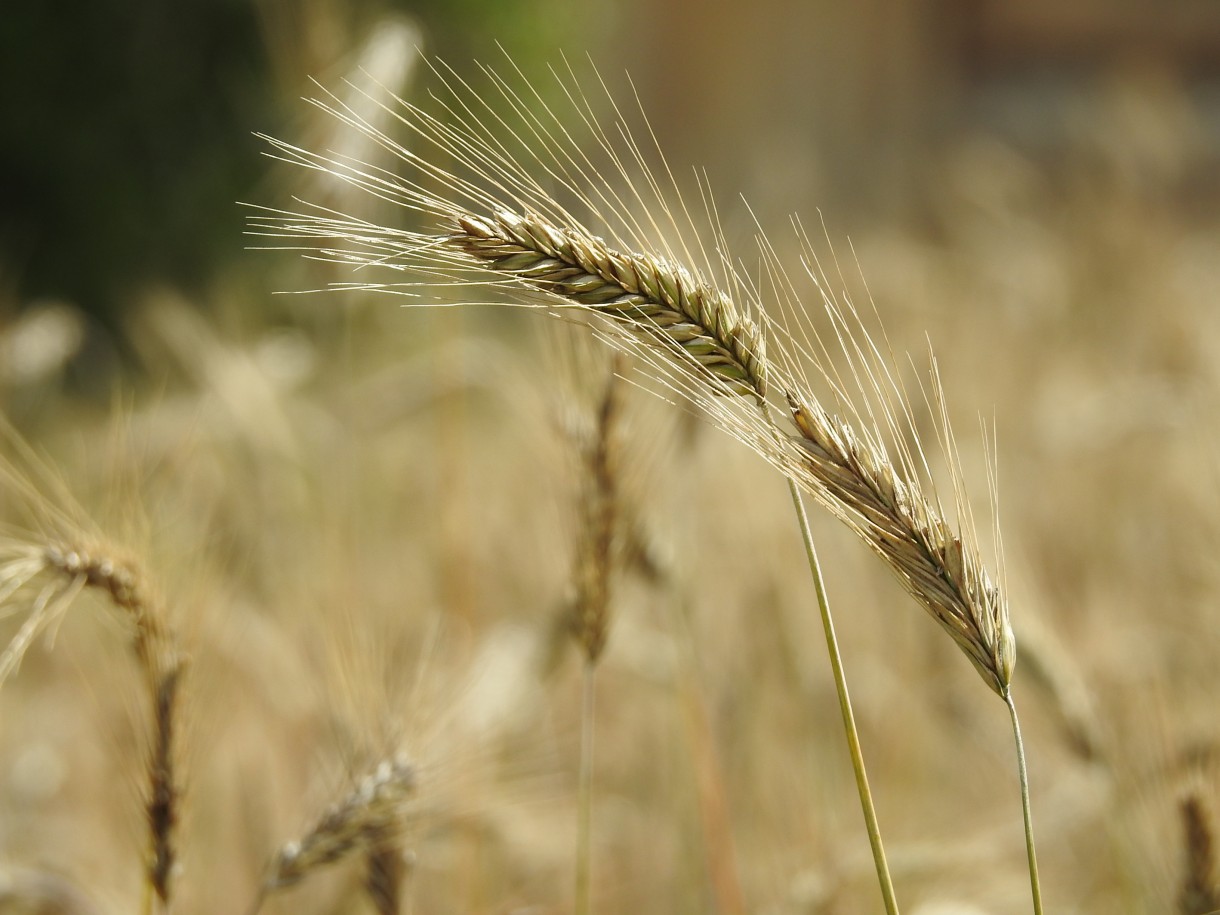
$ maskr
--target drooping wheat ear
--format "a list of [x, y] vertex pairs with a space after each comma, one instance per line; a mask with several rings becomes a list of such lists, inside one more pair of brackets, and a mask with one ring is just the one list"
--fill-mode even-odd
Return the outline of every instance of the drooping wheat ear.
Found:
[[8, 587], [0, 590], [10, 593], [40, 575], [51, 578], [36, 599], [25, 624], [0, 658], [0, 682], [13, 671], [36, 634], [62, 612], [83, 588], [92, 588], [106, 595], [131, 624], [133, 648], [152, 704], [152, 743], [147, 762], [148, 790], [145, 806], [149, 835], [149, 855], [145, 870], [148, 887], [165, 906], [169, 903], [176, 860], [175, 835], [179, 815], [180, 799], [175, 750], [180, 689], [186, 664], [160, 599], [137, 563], [103, 544], [59, 541], [40, 546], [28, 544], [0, 572], [0, 581], [8, 578]]
[[265, 894], [297, 883], [317, 869], [340, 860], [352, 852], [380, 847], [388, 836], [398, 833], [404, 813], [404, 805], [415, 792], [417, 771], [415, 766], [405, 758], [398, 757], [381, 761], [375, 770], [365, 776], [356, 789], [326, 811], [304, 838], [284, 844], [275, 857], [263, 884]]
[[537, 215], [499, 210], [490, 217], [458, 216], [456, 231], [444, 240], [495, 273], [517, 278], [524, 284], [610, 318], [669, 349], [682, 354], [705, 371], [707, 379], [731, 392], [766, 399], [764, 340], [758, 326], [738, 312], [730, 299], [682, 267], [652, 255], [616, 251], [600, 238], [582, 231], [554, 225]]
[[[892, 459], [880, 441], [914, 432], [911, 407], [867, 334], [853, 309], [845, 308], [810, 269], [816, 257], [797, 223], [803, 271], [789, 274], [772, 244], [759, 236], [762, 271], [749, 271], [728, 251], [710, 193], [702, 183], [703, 215], [693, 216], [659, 149], [649, 150], [664, 171], [655, 173], [625, 116], [609, 96], [598, 110], [583, 96], [574, 72], [555, 74], [568, 107], [551, 107], [533, 87], [515, 88], [489, 68], [487, 97], [474, 92], [461, 77], [440, 65], [435, 68], [449, 94], [440, 98], [442, 117], [400, 98], [387, 106], [414, 141], [403, 145], [335, 96], [314, 103], [401, 160], [405, 173], [268, 140], [282, 159], [355, 186], [432, 223], [434, 229], [381, 225], [309, 205], [300, 213], [262, 210], [251, 227], [271, 237], [300, 240], [320, 258], [361, 268], [360, 282], [339, 285], [427, 296], [446, 286], [496, 290], [559, 310], [581, 309], [606, 318], [624, 333], [606, 335], [672, 390], [706, 409], [718, 423], [801, 484], [883, 556], [916, 599], [950, 632], [992, 689], [1002, 695], [1011, 677], [1015, 650], [1004, 597], [982, 566], [972, 529], [950, 525], [936, 498], [920, 482], [924, 461], [905, 452]], [[810, 363], [830, 383], [850, 422], [823, 408], [802, 381]], [[820, 301], [834, 320], [838, 347], [808, 336], [809, 303]], [[871, 413], [853, 394], [879, 383], [894, 409], [874, 424]], [[779, 428], [766, 401], [772, 389], [792, 413], [799, 436]], [[845, 383], [831, 367], [834, 348], [853, 365]], [[407, 282], [380, 282], [379, 270], [412, 272]], [[742, 409], [740, 399], [713, 396], [729, 392], [751, 396], [761, 409]], [[488, 100], [497, 98], [514, 113], [515, 125]], [[943, 449], [955, 469], [951, 444]]]
[[1209, 915], [1220, 908], [1220, 887], [1215, 880], [1215, 863], [1212, 830], [1201, 800], [1193, 793], [1182, 800], [1179, 807], [1184, 835], [1184, 872], [1178, 899], [1178, 910], [1181, 915]]
[[1015, 643], [1004, 598], [987, 574], [974, 546], [956, 533], [918, 489], [903, 481], [888, 458], [813, 401], [787, 393], [791, 416], [800, 434], [798, 444], [805, 454], [804, 471], [826, 499], [833, 500], [837, 512], [889, 565], [906, 589], [941, 625], [965, 653], [988, 684], [1000, 697], [1006, 697], [1015, 664]]

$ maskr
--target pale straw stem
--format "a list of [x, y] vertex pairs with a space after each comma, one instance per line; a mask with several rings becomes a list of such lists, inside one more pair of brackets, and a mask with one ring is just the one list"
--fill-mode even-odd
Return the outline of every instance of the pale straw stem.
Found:
[[1035, 915], [1042, 915], [1043, 911], [1039, 876], [1035, 850], [1027, 768], [1024, 747], [1014, 702], [1010, 690], [1006, 690], [1004, 698], [1010, 712], [1012, 723], [1017, 756], [1026, 844], [1033, 908]]
[[578, 828], [576, 858], [575, 900], [574, 915], [588, 915], [591, 911], [591, 824], [594, 745], [595, 685], [596, 664], [587, 660], [583, 666], [582, 687], [582, 711], [581, 754], [578, 791]]
[[788, 476], [788, 485], [798, 519], [814, 583], [830, 661], [862, 809], [887, 915], [898, 915], [899, 911], [885, 853], [865, 767], [825, 586], [809, 523], [796, 482]]

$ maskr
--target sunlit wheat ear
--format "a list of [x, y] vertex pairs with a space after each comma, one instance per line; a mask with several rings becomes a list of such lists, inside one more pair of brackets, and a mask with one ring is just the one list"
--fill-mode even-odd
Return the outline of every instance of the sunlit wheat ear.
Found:
[[[722, 426], [798, 481], [884, 558], [907, 589], [954, 638], [992, 689], [1003, 696], [1012, 675], [1014, 645], [1002, 592], [983, 569], [957, 474], [953, 486], [958, 525], [951, 524], [934, 495], [925, 495], [926, 464], [921, 455], [902, 449], [888, 454], [884, 442], [913, 430], [912, 407], [893, 383], [881, 393], [883, 414], [852, 400], [856, 392], [830, 369], [832, 351], [846, 357], [858, 389], [887, 385], [890, 368], [879, 368], [878, 350], [854, 315], [817, 283], [791, 281], [771, 243], [761, 240], [762, 269], [751, 272], [726, 250], [715, 207], [705, 189], [695, 217], [658, 150], [638, 141], [611, 98], [596, 112], [568, 72], [556, 76], [569, 104], [552, 108], [531, 87], [516, 89], [489, 70], [490, 87], [480, 95], [450, 71], [441, 75], [445, 91], [437, 114], [400, 99], [389, 106], [409, 138], [400, 144], [332, 97], [315, 104], [402, 157], [402, 175], [268, 139], [285, 160], [331, 176], [405, 208], [406, 227], [378, 225], [307, 205], [301, 213], [267, 211], [251, 221], [256, 233], [299, 241], [318, 257], [359, 267], [354, 286], [430, 297], [446, 284], [482, 296], [494, 291], [558, 311], [576, 309], [604, 318], [614, 330], [602, 334], [675, 393], [704, 407]], [[827, 343], [808, 335], [806, 308], [827, 309], [835, 320], [835, 339]], [[803, 379], [811, 363], [845, 410], [826, 409]], [[394, 284], [378, 280], [380, 270], [407, 271], [414, 277]], [[781, 409], [791, 416], [795, 428], [781, 429], [772, 418]], [[742, 409], [741, 399], [719, 394], [745, 394], [762, 409]], [[940, 442], [951, 467], [956, 467], [951, 439]], [[774, 393], [784, 406], [767, 406], [767, 394]]]
[[329, 808], [304, 836], [283, 846], [273, 860], [263, 884], [263, 895], [298, 883], [311, 873], [358, 851], [367, 852], [385, 847], [387, 837], [398, 834], [405, 815], [405, 806], [416, 790], [417, 768], [405, 758], [397, 757], [380, 762], [374, 770], [363, 777], [356, 789]]
[[814, 401], [788, 393], [791, 416], [799, 432], [798, 445], [805, 457], [795, 467], [815, 493], [884, 559], [910, 594], [927, 610], [963, 650], [989, 686], [1001, 696], [1006, 696], [1015, 663], [1015, 645], [1003, 596], [987, 574], [974, 545], [953, 530], [917, 487], [902, 479], [884, 452], [829, 414]]
[[549, 223], [538, 216], [499, 210], [489, 218], [458, 217], [458, 230], [444, 240], [495, 274], [519, 279], [523, 285], [619, 322], [674, 353], [684, 356], [714, 383], [733, 393], [753, 395], [762, 402], [766, 395], [763, 337], [754, 323], [740, 316], [728, 298], [680, 266], [653, 256], [616, 250], [594, 235]]

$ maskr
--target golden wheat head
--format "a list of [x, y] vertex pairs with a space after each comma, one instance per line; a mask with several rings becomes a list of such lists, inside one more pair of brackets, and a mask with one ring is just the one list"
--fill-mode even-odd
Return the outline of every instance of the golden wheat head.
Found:
[[[613, 115], [601, 120], [570, 70], [557, 76], [569, 106], [554, 109], [530, 86], [518, 89], [489, 69], [490, 90], [478, 94], [454, 73], [437, 70], [448, 92], [437, 115], [402, 99], [387, 107], [411, 135], [411, 143], [398, 143], [334, 97], [314, 102], [396, 156], [405, 173], [299, 149], [268, 137], [278, 156], [406, 208], [405, 226], [385, 226], [318, 207], [298, 213], [267, 211], [251, 223], [262, 235], [306, 241], [317, 257], [362, 268], [413, 272], [406, 282], [340, 284], [428, 297], [450, 287], [492, 291], [556, 311], [577, 309], [606, 322], [599, 334], [638, 359], [664, 386], [704, 407], [717, 423], [798, 482], [879, 554], [908, 591], [960, 646], [991, 689], [1006, 698], [1016, 651], [1002, 588], [983, 567], [945, 411], [940, 410], [940, 444], [952, 476], [957, 525], [953, 524], [927, 481], [927, 461], [915, 433], [914, 408], [851, 303], [830, 295], [799, 224], [801, 270], [790, 275], [771, 243], [759, 236], [762, 277], [758, 279], [727, 251], [717, 212], [701, 182], [703, 219], [694, 218], [660, 152], [658, 173], [611, 99], [605, 107]], [[812, 298], [832, 316], [836, 348], [809, 332], [805, 312]], [[831, 412], [812, 392], [810, 377], [827, 383], [841, 410]], [[515, 129], [489, 100], [493, 96], [521, 119]]]

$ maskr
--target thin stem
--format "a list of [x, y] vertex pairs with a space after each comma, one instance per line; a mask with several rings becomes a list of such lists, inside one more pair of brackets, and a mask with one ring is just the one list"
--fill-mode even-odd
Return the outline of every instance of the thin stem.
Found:
[[1017, 755], [1025, 834], [1034, 915], [1042, 915], [1043, 911], [1040, 885], [1034, 841], [1028, 777], [1024, 747], [1014, 702], [1010, 690], [1003, 696], [1010, 712]]
[[797, 515], [814, 583], [829, 656], [861, 804], [865, 820], [880, 887], [888, 915], [898, 915], [898, 908], [866, 772], [840, 654], [822, 574], [806, 512], [796, 482], [790, 476], [787, 481]]
[[591, 818], [594, 745], [595, 685], [595, 664], [587, 660], [583, 668], [581, 754], [578, 791], [578, 825], [574, 915], [588, 915], [591, 911]]

